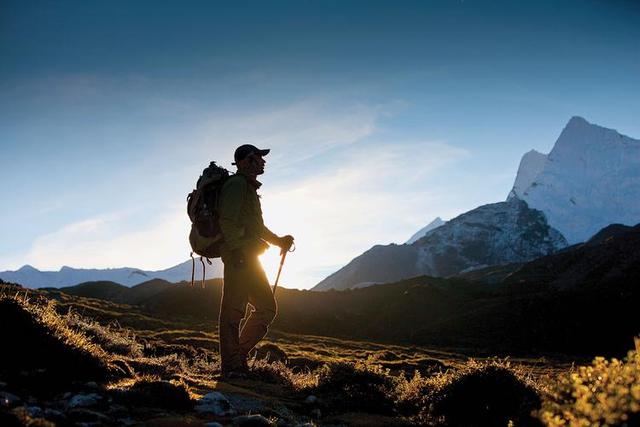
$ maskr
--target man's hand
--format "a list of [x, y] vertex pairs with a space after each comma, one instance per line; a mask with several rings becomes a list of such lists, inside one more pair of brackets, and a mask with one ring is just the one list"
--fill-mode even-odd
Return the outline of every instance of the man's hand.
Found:
[[286, 236], [279, 237], [279, 241], [277, 244], [281, 249], [281, 253], [287, 252], [290, 249], [294, 242], [294, 237], [290, 235], [284, 235]]

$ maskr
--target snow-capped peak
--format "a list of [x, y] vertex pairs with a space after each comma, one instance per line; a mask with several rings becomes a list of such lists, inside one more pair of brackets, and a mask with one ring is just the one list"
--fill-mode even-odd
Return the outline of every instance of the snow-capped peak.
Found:
[[576, 116], [571, 118], [561, 133], [549, 155], [527, 153], [523, 156], [515, 183], [509, 198], [516, 196], [527, 202], [529, 206], [544, 212], [550, 224], [561, 232], [570, 243], [581, 242], [610, 223], [635, 224], [640, 221], [640, 141], [621, 135], [617, 131], [592, 124], [581, 117]]
[[535, 179], [542, 171], [547, 160], [547, 155], [546, 155], [535, 150], [531, 150], [522, 157], [518, 170], [515, 182], [512, 190], [509, 196], [509, 198], [516, 196], [521, 198], [525, 191], [533, 184]]
[[437, 217], [424, 227], [418, 231], [407, 240], [406, 244], [411, 244], [425, 236], [428, 233], [436, 228], [440, 227], [440, 226], [445, 224], [446, 222], [439, 217]]

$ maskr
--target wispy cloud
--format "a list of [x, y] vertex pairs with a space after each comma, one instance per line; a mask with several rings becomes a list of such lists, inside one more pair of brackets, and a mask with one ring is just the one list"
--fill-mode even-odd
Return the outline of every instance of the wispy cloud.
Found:
[[57, 270], [62, 266], [106, 268], [129, 266], [146, 269], [152, 269], [162, 266], [168, 267], [188, 257], [189, 250], [186, 238], [189, 226], [185, 222], [186, 217], [180, 205], [157, 216], [150, 216], [148, 221], [136, 228], [132, 229], [132, 211], [112, 213], [71, 223], [56, 231], [40, 236], [34, 241], [30, 250], [22, 256], [22, 263], [27, 263], [46, 270]]
[[[426, 141], [375, 145], [361, 144], [352, 146], [341, 155], [340, 165], [329, 165], [317, 173], [272, 191], [264, 189], [264, 208], [266, 221], [277, 232], [295, 234], [298, 242], [298, 252], [290, 258], [285, 282], [295, 287], [309, 287], [321, 279], [337, 265], [343, 265], [376, 243], [402, 243], [414, 232], [436, 216], [445, 214], [438, 208], [442, 190], [429, 188], [429, 178], [468, 155], [467, 151], [439, 142]], [[324, 275], [322, 267], [326, 267]]]
[[[307, 288], [376, 243], [402, 242], [433, 217], [447, 215], [437, 207], [446, 190], [432, 187], [429, 180], [454, 163], [468, 157], [468, 152], [441, 141], [405, 141], [381, 142], [380, 118], [389, 112], [383, 106], [334, 105], [313, 100], [266, 112], [234, 116], [211, 116], [190, 135], [195, 141], [193, 150], [206, 153], [206, 158], [198, 158], [198, 164], [213, 160], [231, 160], [235, 146], [248, 142], [272, 148], [263, 193], [263, 207], [266, 223], [278, 234], [290, 233], [297, 237], [298, 249], [289, 259], [281, 281], [287, 286]], [[189, 226], [180, 195], [166, 208], [134, 205], [72, 223], [37, 238], [20, 260], [42, 269], [57, 269], [64, 265], [99, 268], [129, 266], [150, 269], [166, 268], [187, 259], [189, 251], [187, 237]], [[153, 175], [154, 185], [146, 186], [147, 201], [153, 197], [166, 201], [167, 190], [176, 180], [184, 181], [183, 173], [196, 178], [200, 171], [191, 166], [175, 164], [180, 176], [163, 169]], [[274, 249], [263, 259], [270, 275], [276, 269], [278, 254]], [[167, 158], [170, 151], [157, 153], [156, 161]]]

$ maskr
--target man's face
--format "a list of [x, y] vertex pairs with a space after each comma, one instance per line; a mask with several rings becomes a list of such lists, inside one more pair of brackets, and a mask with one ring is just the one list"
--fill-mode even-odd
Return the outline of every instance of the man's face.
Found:
[[242, 169], [250, 175], [259, 175], [263, 174], [266, 163], [262, 155], [258, 154], [252, 154], [242, 161]]

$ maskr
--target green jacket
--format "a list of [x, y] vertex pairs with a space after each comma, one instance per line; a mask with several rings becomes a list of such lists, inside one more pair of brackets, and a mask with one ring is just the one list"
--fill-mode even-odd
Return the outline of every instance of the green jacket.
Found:
[[219, 201], [218, 210], [220, 217], [219, 222], [224, 238], [224, 243], [221, 248], [223, 260], [228, 259], [233, 251], [240, 249], [247, 255], [258, 255], [264, 252], [269, 246], [265, 241], [276, 245], [279, 238], [264, 225], [259, 197], [256, 191], [262, 184], [242, 174], [238, 173], [228, 179], [222, 187]]

